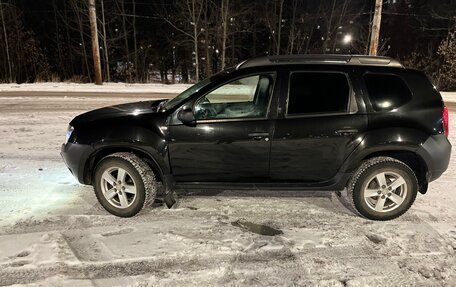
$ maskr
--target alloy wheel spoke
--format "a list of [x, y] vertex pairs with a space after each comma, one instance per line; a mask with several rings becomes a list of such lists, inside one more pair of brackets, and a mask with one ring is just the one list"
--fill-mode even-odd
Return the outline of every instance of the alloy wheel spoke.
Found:
[[404, 198], [394, 193], [392, 193], [389, 198], [392, 201], [396, 204], [398, 205], [402, 204], [402, 203], [404, 200]]
[[403, 177], [398, 177], [395, 181], [391, 183], [389, 187], [391, 187], [392, 190], [395, 190], [404, 184], [405, 184], [405, 179], [404, 181]]
[[376, 175], [376, 178], [380, 188], [387, 185], [385, 173], [380, 173]]
[[126, 208], [124, 207], [128, 207], [128, 201], [126, 195], [123, 193], [118, 195], [120, 204], [121, 204], [121, 207]]
[[126, 172], [124, 169], [120, 168], [118, 168], [117, 181], [123, 183], [125, 182]]
[[367, 198], [374, 197], [379, 195], [378, 192], [380, 190], [376, 189], [366, 189], [364, 192], [364, 197]]
[[379, 197], [375, 205], [375, 210], [379, 212], [383, 211], [384, 205], [385, 207], [386, 198]]
[[102, 176], [102, 179], [110, 184], [110, 185], [115, 186], [116, 182], [116, 179], [107, 171], [105, 171]]
[[114, 192], [114, 188], [112, 188], [107, 191], [106, 192], [104, 195], [107, 200], [110, 200], [117, 194], [115, 190]]
[[126, 184], [125, 186], [124, 184], [125, 189], [124, 191], [125, 193], [136, 194], [136, 189], [135, 185]]

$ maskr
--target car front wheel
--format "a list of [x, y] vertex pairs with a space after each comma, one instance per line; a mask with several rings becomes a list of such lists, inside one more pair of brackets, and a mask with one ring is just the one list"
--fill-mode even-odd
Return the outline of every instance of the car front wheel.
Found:
[[401, 161], [388, 157], [376, 157], [371, 159], [364, 161], [359, 168], [354, 174], [348, 186], [348, 195], [352, 200], [353, 205], [360, 214], [372, 220], [388, 220], [396, 218], [405, 213], [412, 205], [416, 197], [418, 189], [418, 183], [415, 174], [411, 168]]
[[123, 152], [112, 154], [102, 159], [97, 166], [95, 170], [93, 184], [96, 196], [101, 205], [109, 212], [114, 215], [121, 217], [130, 217], [135, 215], [145, 207], [151, 204], [155, 198], [157, 190], [157, 183], [153, 172], [148, 164], [132, 153]]

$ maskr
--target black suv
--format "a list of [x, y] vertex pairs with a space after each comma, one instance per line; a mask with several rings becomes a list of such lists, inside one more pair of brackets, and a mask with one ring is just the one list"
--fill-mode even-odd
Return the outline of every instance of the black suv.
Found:
[[63, 160], [80, 183], [94, 185], [96, 196], [105, 209], [115, 215], [125, 217], [133, 216], [155, 199], [159, 181], [163, 185], [166, 195], [177, 189], [235, 188], [321, 190], [341, 190], [346, 188], [353, 204], [362, 216], [376, 220], [394, 219], [407, 211], [414, 201], [418, 191], [425, 194], [429, 183], [438, 178], [448, 167], [451, 149], [448, 139], [448, 113], [439, 93], [422, 72], [405, 68], [397, 61], [384, 57], [329, 55], [298, 55], [254, 58], [196, 84], [173, 99], [124, 104], [95, 110], [78, 116], [71, 121], [62, 150]]

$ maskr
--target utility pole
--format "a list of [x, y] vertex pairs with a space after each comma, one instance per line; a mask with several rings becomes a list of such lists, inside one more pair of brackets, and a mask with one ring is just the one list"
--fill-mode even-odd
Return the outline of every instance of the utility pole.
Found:
[[376, 0], [375, 5], [375, 9], [373, 21], [369, 48], [369, 55], [376, 56], [378, 52], [378, 48], [380, 32], [381, 21], [382, 7], [383, 1], [381, 0]]
[[92, 51], [94, 64], [95, 82], [96, 85], [102, 85], [101, 69], [100, 56], [98, 36], [97, 23], [96, 11], [95, 0], [89, 0], [89, 14], [91, 30], [92, 42]]

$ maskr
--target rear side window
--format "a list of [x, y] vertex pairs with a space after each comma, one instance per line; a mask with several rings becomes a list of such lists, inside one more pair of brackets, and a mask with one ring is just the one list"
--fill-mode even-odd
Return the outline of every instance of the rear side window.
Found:
[[350, 95], [350, 87], [346, 75], [341, 73], [321, 72], [293, 72], [290, 76], [290, 80], [288, 106], [287, 114], [290, 115], [322, 113], [336, 113], [347, 112]]
[[410, 90], [404, 81], [399, 77], [395, 75], [385, 74], [365, 74], [364, 77], [370, 100], [375, 111], [388, 111], [396, 108], [401, 106], [410, 100], [411, 100], [412, 96]]

